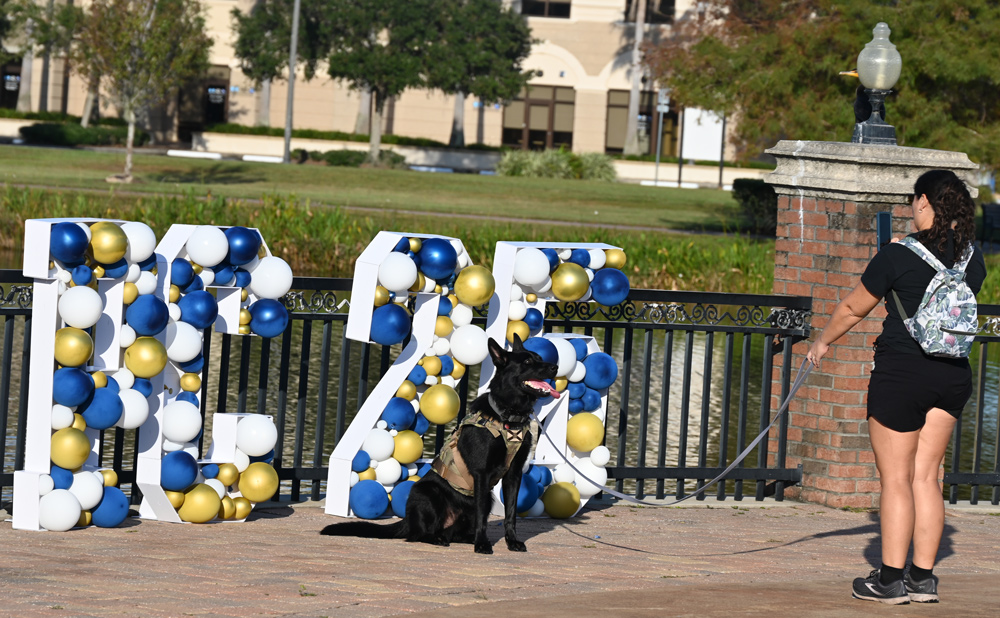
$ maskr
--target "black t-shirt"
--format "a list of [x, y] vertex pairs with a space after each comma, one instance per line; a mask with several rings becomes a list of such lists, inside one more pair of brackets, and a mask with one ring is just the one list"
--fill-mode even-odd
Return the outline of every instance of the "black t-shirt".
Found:
[[[908, 316], [912, 317], [920, 305], [927, 287], [936, 271], [911, 249], [896, 242], [883, 247], [869, 263], [861, 278], [862, 285], [874, 296], [884, 299], [888, 314], [883, 324], [883, 333], [877, 338], [878, 345], [884, 345], [897, 351], [923, 354], [922, 348], [906, 329], [890, 291], [894, 289]], [[966, 281], [973, 293], [978, 294], [987, 273], [982, 252], [973, 245], [974, 253], [966, 269]], [[954, 267], [954, 259], [944, 255], [934, 247], [927, 247], [947, 267]], [[915, 239], [917, 234], [910, 234]]]

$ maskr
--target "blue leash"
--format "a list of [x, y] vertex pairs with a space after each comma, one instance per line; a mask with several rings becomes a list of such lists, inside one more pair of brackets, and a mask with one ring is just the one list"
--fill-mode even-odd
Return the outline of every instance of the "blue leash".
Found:
[[[540, 433], [544, 435], [567, 464], [574, 470], [578, 477], [583, 479], [600, 488], [602, 492], [608, 493], [622, 500], [651, 507], [667, 507], [676, 505], [702, 493], [709, 487], [726, 477], [736, 466], [740, 464], [768, 433], [773, 426], [786, 411], [792, 399], [811, 371], [813, 367], [805, 358], [799, 369], [787, 396], [776, 414], [768, 425], [740, 454], [723, 472], [692, 493], [682, 498], [669, 503], [653, 503], [640, 500], [599, 484], [588, 477], [576, 468], [544, 430], [543, 424], [539, 422]], [[532, 416], [537, 422], [537, 418], [532, 412]]]

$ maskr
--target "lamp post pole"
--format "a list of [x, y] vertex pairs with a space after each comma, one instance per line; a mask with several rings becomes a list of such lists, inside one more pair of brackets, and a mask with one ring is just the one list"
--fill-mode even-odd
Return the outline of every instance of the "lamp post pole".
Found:
[[297, 58], [297, 44], [299, 23], [300, 7], [300, 0], [294, 0], [290, 47], [289, 56], [289, 70], [284, 137], [284, 142], [283, 163], [290, 163], [290, 146], [293, 116], [295, 73]]

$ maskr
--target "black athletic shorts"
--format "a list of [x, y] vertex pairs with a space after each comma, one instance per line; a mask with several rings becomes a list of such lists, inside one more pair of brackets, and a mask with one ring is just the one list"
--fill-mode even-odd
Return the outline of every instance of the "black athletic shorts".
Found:
[[942, 358], [897, 351], [883, 345], [876, 348], [874, 365], [869, 384], [867, 414], [869, 418], [873, 417], [881, 424], [900, 433], [920, 430], [925, 423], [926, 413], [932, 408], [939, 408], [958, 418], [972, 394], [971, 368], [967, 359]]

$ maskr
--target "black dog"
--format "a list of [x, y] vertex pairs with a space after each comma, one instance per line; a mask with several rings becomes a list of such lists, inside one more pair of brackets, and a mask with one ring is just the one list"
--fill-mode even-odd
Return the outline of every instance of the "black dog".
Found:
[[536, 400], [543, 396], [560, 396], [545, 380], [555, 378], [557, 366], [543, 361], [539, 355], [524, 348], [519, 337], [515, 334], [512, 351], [508, 353], [491, 338], [487, 344], [496, 372], [489, 385], [489, 392], [480, 396], [472, 403], [470, 413], [457, 428], [428, 471], [412, 488], [407, 500], [405, 516], [402, 521], [388, 525], [357, 521], [329, 525], [320, 532], [325, 535], [397, 538], [446, 546], [453, 542], [473, 542], [476, 553], [491, 554], [492, 548], [486, 534], [487, 521], [492, 505], [491, 488], [502, 479], [505, 537], [509, 551], [526, 551], [525, 544], [517, 539], [515, 530], [517, 497], [524, 463], [531, 449], [530, 414]]

